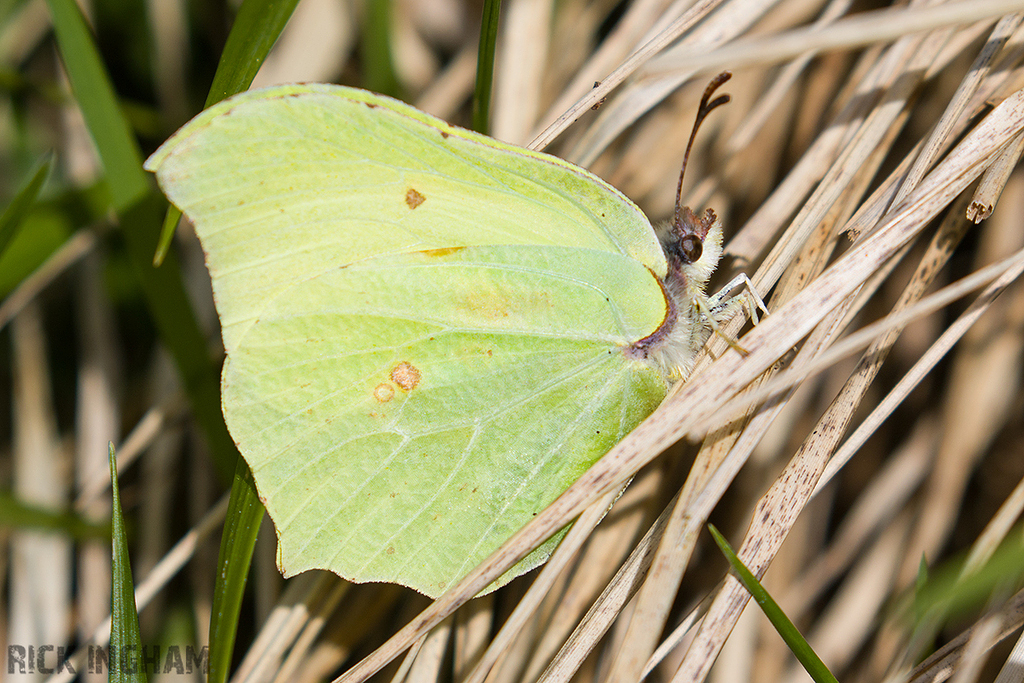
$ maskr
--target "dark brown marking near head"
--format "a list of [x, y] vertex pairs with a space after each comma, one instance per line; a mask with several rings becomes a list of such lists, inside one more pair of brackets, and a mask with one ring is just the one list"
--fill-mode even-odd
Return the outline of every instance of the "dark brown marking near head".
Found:
[[375, 387], [373, 391], [374, 398], [380, 403], [388, 403], [394, 396], [394, 388], [388, 383], [382, 382]]
[[443, 131], [440, 131], [442, 137], [446, 139], [449, 137], [449, 133], [447, 131], [441, 130]]
[[420, 371], [409, 362], [403, 361], [395, 366], [391, 373], [391, 378], [403, 391], [410, 392], [420, 383], [422, 376]]
[[432, 257], [439, 258], [458, 252], [466, 248], [462, 246], [452, 247], [440, 248], [424, 250], [421, 252], [423, 255]]
[[666, 307], [665, 316], [657, 329], [649, 335], [630, 345], [626, 351], [627, 356], [636, 359], [647, 359], [650, 350], [667, 338], [674, 328], [678, 318], [678, 314], [674, 299], [665, 288], [664, 282], [651, 271], [652, 275], [661, 288]]
[[406, 193], [405, 200], [406, 205], [411, 209], [417, 209], [426, 199], [426, 197], [414, 188], [409, 188]]
[[364, 104], [369, 108], [374, 109], [378, 107], [378, 105], [374, 103], [370, 102], [361, 102]]

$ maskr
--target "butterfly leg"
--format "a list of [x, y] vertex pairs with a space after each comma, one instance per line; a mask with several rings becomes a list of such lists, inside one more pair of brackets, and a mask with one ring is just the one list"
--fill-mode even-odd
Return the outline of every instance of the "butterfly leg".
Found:
[[[698, 297], [693, 300], [695, 306], [714, 334], [721, 337], [735, 350], [743, 355], [747, 355], [747, 351], [720, 330], [719, 323], [730, 318], [742, 309], [746, 309], [755, 325], [759, 323], [758, 308], [767, 316], [768, 310], [762, 298], [757, 292], [747, 275], [741, 273], [711, 297]], [[740, 293], [732, 294], [739, 289]]]
[[[719, 322], [726, 320], [737, 312], [739, 308], [745, 307], [755, 325], [759, 323], [758, 308], [766, 315], [769, 313], [765, 303], [746, 274], [740, 273], [721, 289], [713, 295], [707, 298], [707, 306], [710, 310], [709, 319]], [[731, 294], [737, 290], [742, 290], [737, 294]]]

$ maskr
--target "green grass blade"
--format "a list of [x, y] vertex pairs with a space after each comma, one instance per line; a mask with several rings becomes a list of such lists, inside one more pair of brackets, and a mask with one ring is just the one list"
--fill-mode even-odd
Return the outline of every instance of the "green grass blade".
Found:
[[0, 526], [10, 529], [30, 529], [63, 533], [75, 539], [102, 538], [110, 538], [112, 531], [109, 525], [90, 522], [71, 512], [55, 511], [26, 504], [8, 492], [0, 492]]
[[476, 82], [473, 96], [471, 125], [474, 130], [483, 134], [489, 134], [489, 111], [493, 81], [495, 50], [499, 23], [501, 0], [485, 0], [483, 8], [477, 66]]
[[16, 193], [0, 217], [0, 256], [1, 258], [14, 235], [36, 200], [52, 166], [53, 158], [52, 153], [45, 156], [39, 163], [36, 170], [25, 184]]
[[1024, 582], [1024, 539], [1020, 525], [1008, 532], [997, 548], [983, 561], [976, 557], [969, 559], [962, 557], [952, 559], [935, 568], [929, 568], [926, 559], [922, 556], [915, 585], [893, 603], [890, 610], [905, 626], [910, 634], [906, 651], [906, 661], [919, 661], [933, 648], [936, 636], [946, 625], [976, 618], [980, 614], [1004, 604], [1007, 596], [1017, 591]]
[[366, 4], [366, 16], [361, 37], [361, 48], [363, 86], [372, 91], [395, 97], [401, 97], [399, 83], [395, 72], [391, 51], [391, 0], [369, 0]]
[[161, 338], [173, 354], [195, 414], [207, 437], [214, 461], [226, 481], [230, 478], [237, 452], [220, 415], [219, 374], [208, 354], [206, 342], [196, 323], [176, 265], [172, 268], [153, 269], [152, 264], [157, 226], [166, 205], [141, 167], [141, 154], [117, 102], [116, 96], [85, 21], [74, 0], [48, 0], [53, 18], [58, 44], [74, 93], [104, 166], [112, 203], [119, 217], [130, 260], [140, 283]]
[[142, 155], [126, 119], [121, 110], [111, 82], [103, 64], [92, 36], [78, 7], [73, 0], [47, 0], [63, 62], [73, 91], [102, 162], [114, 209], [119, 213], [129, 208], [151, 190], [151, 184], [142, 168]]
[[0, 297], [6, 297], [41, 267], [60, 249], [64, 247], [79, 226], [96, 224], [108, 220], [110, 201], [105, 182], [101, 180], [90, 185], [80, 187], [56, 184], [52, 193], [38, 197], [22, 220], [0, 258]]
[[929, 624], [943, 624], [981, 610], [997, 596], [1017, 589], [1024, 581], [1024, 537], [1019, 526], [1007, 534], [1005, 539], [985, 562], [979, 566], [965, 568], [964, 559], [945, 563], [939, 568], [928, 572], [926, 567], [921, 574], [912, 594], [912, 608], [908, 614], [913, 620], [915, 628]]
[[223, 480], [229, 481], [238, 452], [226, 429], [220, 407], [219, 371], [207, 351], [207, 342], [197, 325], [180, 277], [180, 268], [173, 252], [168, 255], [168, 267], [157, 269], [152, 267], [151, 260], [155, 247], [156, 227], [165, 211], [166, 201], [154, 191], [119, 217], [132, 267], [140, 283], [161, 339], [174, 357], [197, 421], [206, 436], [213, 460]]
[[758, 604], [766, 616], [813, 680], [819, 683], [837, 683], [836, 679], [827, 667], [812, 649], [799, 631], [750, 571], [740, 560], [726, 540], [713, 525], [709, 525], [709, 530], [741, 582]]
[[181, 211], [171, 204], [167, 209], [157, 246], [152, 260], [153, 266], [158, 268], [163, 265], [169, 251], [177, 225], [182, 216]]
[[141, 639], [128, 551], [127, 540], [119, 495], [115, 452], [112, 442], [109, 447], [109, 458], [112, 487], [112, 525], [113, 531], [111, 627], [108, 681], [122, 683], [143, 683], [148, 679], [139, 664], [141, 659]]
[[14, 13], [20, 10], [22, 5], [26, 4], [27, 0], [0, 0], [0, 26], [5, 26]]
[[208, 683], [222, 683], [227, 680], [232, 657], [242, 599], [257, 535], [264, 513], [264, 508], [257, 495], [250, 470], [244, 460], [238, 457], [218, 559], [218, 568], [211, 619]]
[[[219, 62], [204, 108], [248, 88], [291, 16], [299, 0], [245, 0], [237, 13]], [[165, 259], [182, 213], [175, 207], [170, 206], [166, 214], [158, 243], [152, 261], [158, 268]]]
[[245, 0], [237, 13], [220, 59], [204, 108], [248, 88], [295, 9], [299, 0]]

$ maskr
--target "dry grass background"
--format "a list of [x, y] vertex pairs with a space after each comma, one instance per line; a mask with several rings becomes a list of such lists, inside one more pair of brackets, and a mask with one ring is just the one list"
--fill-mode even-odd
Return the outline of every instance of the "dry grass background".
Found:
[[[584, 513], [548, 566], [480, 599], [471, 586], [441, 605], [465, 604], [423, 635], [405, 624], [432, 625], [426, 598], [390, 585], [348, 585], [330, 574], [311, 572], [284, 583], [275, 567], [273, 530], [265, 523], [250, 577], [251, 595], [243, 614], [235, 681], [329, 680], [378, 650], [349, 680], [383, 667], [375, 681], [638, 681], [806, 681], [781, 641], [733, 578], [703, 528], [710, 519], [721, 528], [841, 681], [1024, 681], [1024, 654], [1011, 648], [1024, 619], [1017, 575], [956, 618], [911, 629], [892, 605], [914, 587], [922, 562], [933, 568], [955, 554], [968, 554], [965, 575], [978, 568], [1016, 527], [1024, 501], [1024, 290], [1016, 280], [1024, 268], [1024, 174], [1015, 169], [1024, 145], [1024, 0], [978, 0], [879, 7], [840, 1], [699, 0], [696, 4], [658, 0], [511, 0], [503, 9], [493, 116], [495, 137], [545, 149], [594, 169], [659, 219], [671, 212], [678, 168], [700, 94], [712, 74], [730, 67], [732, 103], [708, 119], [691, 160], [685, 197], [696, 210], [711, 206], [725, 220], [728, 242], [716, 283], [747, 271], [773, 313], [743, 338], [744, 358], [714, 338], [693, 377], [532, 526], [543, 531]], [[104, 473], [107, 439], [118, 444], [126, 507], [136, 526], [133, 550], [144, 636], [154, 642], [206, 642], [216, 550], [224, 503], [165, 356], [129, 334], [101, 279], [106, 254], [93, 232], [81, 232], [0, 305], [9, 334], [11, 445], [2, 449], [3, 477], [22, 499], [105, 518], [109, 493]], [[105, 544], [5, 531], [1, 630], [7, 642], [83, 643], [109, 614], [109, 561]], [[395, 0], [393, 37], [396, 71], [413, 104], [462, 124], [473, 84], [478, 7], [451, 0]], [[291, 81], [355, 81], [361, 6], [338, 0], [304, 0], [254, 85]], [[188, 116], [191, 39], [183, 5], [158, 1], [149, 5], [160, 115], [179, 124]], [[0, 36], [4, 54], [31, 54], [47, 36], [45, 8], [28, 2]], [[95, 163], [73, 107], [62, 112], [60, 146], [69, 177], [89, 178]], [[195, 237], [178, 235], [199, 310], [215, 344], [215, 320]], [[52, 338], [53, 290], [73, 289], [73, 341]], [[633, 481], [602, 520], [602, 513], [630, 476]], [[48, 347], [68, 352], [56, 365]]]

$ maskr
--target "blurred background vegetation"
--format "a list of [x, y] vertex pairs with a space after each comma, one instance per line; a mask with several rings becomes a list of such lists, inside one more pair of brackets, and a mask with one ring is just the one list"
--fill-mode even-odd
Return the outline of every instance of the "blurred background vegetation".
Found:
[[[216, 583], [227, 490], [245, 486], [218, 410], [219, 334], [201, 251], [187, 224], [180, 227], [160, 268], [153, 265], [167, 208], [140, 160], [207, 103], [243, 88], [292, 81], [335, 81], [393, 94], [459, 125], [470, 125], [482, 7], [458, 0], [307, 0], [291, 3], [152, 0], [2, 0], [0, 6], [0, 292], [0, 633], [7, 644], [80, 647], [103, 637], [111, 596], [108, 442], [115, 443], [144, 643], [208, 644]], [[651, 680], [699, 680], [725, 646], [710, 676], [716, 680], [798, 680], [802, 675], [757, 610], [735, 606], [699, 623], [727, 571], [706, 535], [686, 534], [657, 551], [672, 571], [652, 571], [637, 598], [645, 574], [615, 575], [631, 552], [642, 568], [658, 547], [642, 540], [689, 476], [718, 504], [712, 518], [759, 573], [772, 564], [764, 582], [840, 680], [1021, 680], [1024, 667], [1010, 648], [1022, 622], [1018, 517], [1024, 501], [1024, 395], [1021, 386], [1024, 293], [1014, 280], [1024, 242], [1024, 175], [1007, 172], [995, 180], [993, 216], [978, 225], [963, 218], [972, 196], [939, 200], [913, 218], [922, 237], [882, 259], [821, 347], [915, 299], [1010, 256], [1006, 294], [968, 299], [916, 318], [887, 349], [840, 359], [761, 410], [738, 442], [739, 429], [714, 431], [702, 450], [682, 441], [643, 469], [564, 575], [543, 592], [517, 640], [500, 643], [496, 664], [482, 654], [538, 572], [465, 606], [403, 661], [380, 674], [434, 680], [568, 680], [635, 680], [653, 652]], [[800, 291], [830, 291], [815, 276], [879, 222], [916, 160], [923, 175], [999, 103], [1023, 86], [1021, 2], [995, 0], [885, 6], [875, 2], [734, 0], [692, 4], [662, 0], [512, 0], [502, 8], [489, 130], [499, 139], [526, 145], [555, 123], [547, 150], [592, 168], [661, 220], [672, 211], [678, 167], [700, 93], [712, 73], [730, 67], [733, 102], [706, 125], [688, 170], [688, 203], [716, 208], [730, 238], [720, 282], [739, 270], [751, 273], [774, 312]], [[390, 585], [353, 586], [316, 571], [285, 582], [276, 571], [274, 530], [264, 520], [241, 605], [237, 647], [226, 655], [237, 680], [323, 680], [339, 675], [428, 605], [423, 596]], [[868, 420], [931, 347], [937, 364], [899, 397], [891, 418]], [[940, 343], [973, 304], [984, 314], [951, 351]], [[755, 507], [783, 471], [805, 478], [803, 487]], [[838, 451], [842, 470], [811, 498], [825, 461]], [[708, 485], [700, 470], [717, 471], [727, 450], [739, 471]], [[706, 498], [675, 514], [699, 528], [707, 518]], [[794, 361], [793, 343], [778, 339], [774, 374]], [[945, 583], [926, 580], [958, 557]], [[1004, 163], [1012, 170], [1020, 156], [1019, 135]], [[922, 603], [901, 610], [917, 584]], [[953, 618], [941, 606], [966, 595]], [[585, 613], [596, 602], [611, 616]]]

